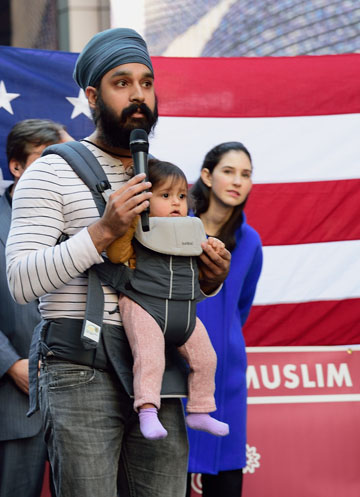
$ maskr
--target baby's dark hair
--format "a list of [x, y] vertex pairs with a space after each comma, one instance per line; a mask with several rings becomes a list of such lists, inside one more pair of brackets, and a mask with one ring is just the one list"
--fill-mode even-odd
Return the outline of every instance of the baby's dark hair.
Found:
[[182, 180], [188, 189], [188, 183], [185, 175], [183, 171], [177, 166], [169, 162], [161, 161], [157, 159], [149, 159], [148, 164], [149, 176], [149, 180], [152, 184], [152, 187], [156, 187], [160, 185], [165, 182], [168, 178], [172, 178], [174, 182]]

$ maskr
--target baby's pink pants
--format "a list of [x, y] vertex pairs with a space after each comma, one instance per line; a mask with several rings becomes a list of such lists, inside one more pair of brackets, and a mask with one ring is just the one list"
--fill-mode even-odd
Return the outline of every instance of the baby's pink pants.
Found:
[[[154, 318], [137, 303], [122, 294], [119, 299], [119, 306], [124, 328], [132, 351], [134, 361], [133, 370], [134, 380], [133, 384], [135, 401], [133, 408], [137, 411], [140, 406], [147, 403], [154, 404], [159, 410], [160, 406], [160, 394], [165, 364], [165, 344], [163, 332]], [[178, 348], [179, 352], [189, 364], [190, 370], [188, 381], [188, 396], [187, 411], [195, 413], [208, 413], [216, 410], [214, 397], [215, 387], [215, 375], [217, 358], [206, 330], [200, 319], [196, 318], [195, 328], [187, 342]]]

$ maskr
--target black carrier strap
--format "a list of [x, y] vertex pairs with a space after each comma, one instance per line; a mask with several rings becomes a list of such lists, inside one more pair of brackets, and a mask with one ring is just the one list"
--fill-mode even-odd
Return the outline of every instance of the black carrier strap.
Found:
[[[55, 144], [48, 147], [42, 153], [43, 156], [54, 154], [61, 156], [68, 163], [83, 182], [87, 185], [91, 192], [100, 216], [101, 217], [105, 209], [106, 203], [102, 193], [112, 188], [100, 164], [93, 154], [86, 146], [79, 142], [75, 141], [70, 141], [62, 144]], [[83, 344], [86, 349], [96, 349], [100, 339], [100, 335], [103, 322], [104, 302], [104, 296], [100, 280], [94, 268], [89, 268], [87, 272], [88, 276], [88, 289], [85, 316], [82, 329], [81, 338]]]
[[48, 147], [43, 151], [42, 155], [56, 154], [64, 158], [76, 173], [88, 187], [92, 194], [100, 216], [103, 214], [105, 207], [105, 201], [103, 195], [103, 193], [107, 190], [112, 188], [100, 164], [93, 154], [86, 146], [79, 142], [75, 141], [70, 141], [62, 144], [55, 144]]

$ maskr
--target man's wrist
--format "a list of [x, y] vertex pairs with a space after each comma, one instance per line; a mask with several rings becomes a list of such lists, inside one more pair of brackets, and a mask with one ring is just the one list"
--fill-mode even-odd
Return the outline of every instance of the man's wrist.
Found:
[[95, 247], [99, 254], [105, 251], [108, 246], [116, 239], [116, 236], [102, 224], [101, 220], [91, 225], [87, 228], [89, 234]]
[[223, 285], [223, 283], [220, 283], [212, 284], [204, 282], [205, 283], [201, 283], [200, 286], [201, 291], [205, 296], [209, 297], [217, 295], [217, 294], [221, 289]]
[[206, 296], [204, 297], [215, 297], [220, 291], [222, 289], [223, 283], [220, 283], [218, 286], [213, 289], [209, 288], [211, 289], [206, 290], [206, 293], [201, 287], [200, 289], [202, 294]]

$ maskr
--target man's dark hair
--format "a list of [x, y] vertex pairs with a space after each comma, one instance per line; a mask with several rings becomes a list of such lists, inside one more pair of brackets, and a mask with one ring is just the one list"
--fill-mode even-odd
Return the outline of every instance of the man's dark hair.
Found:
[[36, 147], [42, 145], [49, 145], [61, 141], [61, 133], [65, 130], [65, 126], [48, 119], [28, 119], [19, 122], [13, 126], [7, 138], [6, 149], [8, 164], [12, 158], [25, 165], [28, 156], [31, 152], [30, 147]]

